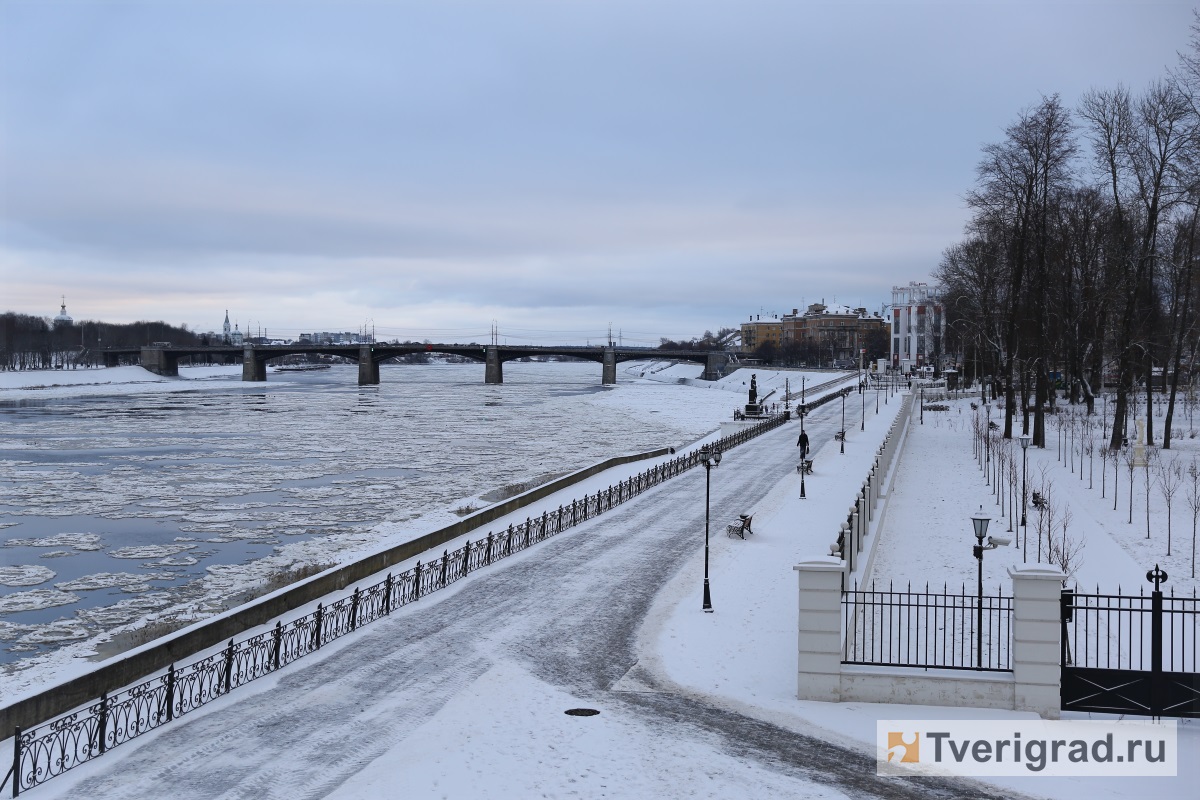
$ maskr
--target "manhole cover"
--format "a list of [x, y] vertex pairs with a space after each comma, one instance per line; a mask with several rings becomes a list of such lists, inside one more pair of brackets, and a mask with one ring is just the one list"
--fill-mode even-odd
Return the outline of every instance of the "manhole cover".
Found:
[[565, 711], [566, 715], [577, 716], [590, 716], [597, 715], [601, 712], [595, 709], [585, 708], [573, 708]]

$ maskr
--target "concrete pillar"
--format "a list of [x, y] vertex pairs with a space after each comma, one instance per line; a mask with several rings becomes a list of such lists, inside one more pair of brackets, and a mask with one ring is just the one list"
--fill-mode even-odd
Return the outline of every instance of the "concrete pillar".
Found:
[[261, 358], [257, 356], [253, 347], [245, 347], [243, 353], [243, 370], [242, 381], [266, 381], [266, 357]]
[[867, 520], [864, 503], [865, 503], [865, 495], [861, 492], [857, 495], [856, 502], [857, 509], [855, 513], [858, 530], [857, 545], [857, 552], [861, 553], [863, 549], [863, 541], [867, 531], [866, 524]]
[[360, 346], [358, 362], [358, 385], [376, 385], [380, 383], [379, 370], [379, 363], [373, 358], [373, 348], [368, 343]]
[[1059, 719], [1061, 704], [1061, 619], [1060, 600], [1065, 574], [1057, 567], [1041, 565], [1008, 569], [1013, 582], [1014, 605], [1011, 658], [1015, 683], [1014, 710], [1035, 712], [1047, 719]]
[[490, 384], [503, 384], [503, 371], [499, 348], [494, 346], [489, 346], [485, 348], [486, 352], [485, 371], [485, 383]]
[[175, 354], [164, 348], [150, 347], [142, 347], [140, 353], [140, 362], [142, 367], [149, 371], [162, 376], [178, 376], [178, 358]]
[[605, 347], [603, 355], [602, 382], [603, 385], [613, 385], [617, 383], [616, 370], [616, 356], [615, 349], [611, 347]]
[[842, 634], [841, 609], [841, 596], [842, 562], [836, 556], [813, 558], [797, 565], [799, 610], [798, 625], [797, 697], [803, 700], [840, 701], [841, 640]]
[[722, 370], [727, 362], [727, 357], [724, 352], [715, 352], [709, 354], [706, 358], [705, 369], [700, 379], [706, 380], [715, 381], [720, 379]]
[[120, 364], [120, 358], [118, 354], [114, 353], [103, 353], [103, 362], [105, 367], [118, 367]]
[[847, 577], [854, 571], [855, 561], [855, 557], [854, 528], [852, 527], [853, 517], [853, 509], [851, 508], [847, 521], [841, 523], [841, 535], [843, 542], [843, 547], [842, 552], [844, 556], [845, 574]]

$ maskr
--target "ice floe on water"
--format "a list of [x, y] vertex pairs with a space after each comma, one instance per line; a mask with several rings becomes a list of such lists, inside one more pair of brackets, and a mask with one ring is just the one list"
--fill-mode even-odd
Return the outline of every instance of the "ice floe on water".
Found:
[[77, 595], [67, 592], [51, 589], [39, 589], [30, 591], [20, 592], [0, 597], [0, 614], [37, 610], [72, 604], [80, 599]]
[[104, 607], [78, 610], [76, 614], [78, 621], [104, 628], [127, 624], [144, 618], [147, 612], [165, 607], [171, 603], [172, 599], [168, 593], [160, 591], [138, 595]]
[[78, 623], [63, 621], [57, 621], [48, 624], [35, 627], [17, 640], [20, 645], [36, 645], [55, 644], [86, 639], [91, 635], [87, 627]]
[[102, 549], [100, 535], [91, 533], [63, 533], [46, 537], [30, 539], [13, 539], [6, 542], [6, 546], [13, 547], [21, 546], [34, 547], [70, 547], [76, 550], [85, 551], [97, 551]]
[[58, 558], [71, 556], [77, 554], [73, 552], [65, 550], [53, 550], [40, 554], [39, 558]]
[[12, 565], [10, 566], [0, 566], [0, 585], [11, 586], [32, 586], [47, 582], [55, 577], [56, 573], [52, 570], [46, 567], [38, 565]]
[[153, 567], [157, 566], [176, 567], [184, 567], [193, 566], [198, 563], [198, 558], [191, 555], [179, 555], [163, 558], [157, 561], [149, 562], [142, 564], [143, 567]]
[[65, 591], [86, 591], [111, 588], [119, 588], [125, 591], [134, 592], [146, 591], [148, 587], [147, 581], [168, 581], [175, 580], [178, 576], [173, 573], [165, 572], [161, 573], [139, 574], [123, 572], [124, 573], [97, 573], [73, 580], [56, 584], [56, 588]]
[[24, 625], [7, 622], [0, 619], [0, 641], [10, 641], [16, 639], [40, 626]]
[[149, 559], [169, 557], [180, 553], [195, 549], [198, 544], [176, 544], [146, 545], [130, 546], [108, 551], [108, 555], [115, 558], [130, 559]]

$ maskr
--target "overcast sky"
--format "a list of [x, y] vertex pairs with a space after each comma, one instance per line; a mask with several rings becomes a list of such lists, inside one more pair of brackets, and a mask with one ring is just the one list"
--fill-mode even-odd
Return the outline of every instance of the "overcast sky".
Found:
[[736, 0], [325, 2], [281, 0], [130, 2], [0, 1], [0, 310], [52, 316], [63, 294], [75, 319], [162, 320], [218, 330], [226, 309], [239, 326], [281, 335], [374, 326], [380, 335], [447, 341], [487, 340], [493, 319], [507, 340], [552, 344], [602, 340], [610, 323], [626, 344], [685, 337], [822, 300], [879, 309], [895, 284], [928, 279], [944, 248], [960, 238], [981, 145], [998, 140], [1021, 110], [1056, 92], [1072, 107], [1085, 89], [1125, 83], [1136, 90], [1162, 75], [1188, 41], [1193, 2], [829, 2]]

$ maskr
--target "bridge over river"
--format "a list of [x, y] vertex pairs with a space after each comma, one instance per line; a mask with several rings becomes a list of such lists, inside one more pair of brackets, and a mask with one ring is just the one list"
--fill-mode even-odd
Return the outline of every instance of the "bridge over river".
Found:
[[393, 358], [418, 353], [436, 353], [460, 356], [483, 363], [486, 384], [503, 384], [503, 362], [522, 358], [545, 356], [565, 356], [597, 362], [602, 365], [602, 384], [616, 384], [616, 363], [629, 360], [656, 359], [698, 362], [704, 365], [703, 380], [718, 380], [728, 361], [740, 354], [721, 351], [668, 350], [615, 346], [542, 346], [455, 344], [398, 344], [373, 343], [345, 345], [298, 344], [279, 345], [153, 346], [100, 349], [106, 366], [117, 366], [123, 357], [137, 356], [143, 368], [160, 375], [177, 377], [179, 360], [189, 358], [207, 360], [214, 356], [243, 359], [243, 381], [265, 381], [268, 361], [294, 355], [327, 355], [338, 356], [359, 363], [358, 381], [361, 386], [380, 383], [379, 363]]

